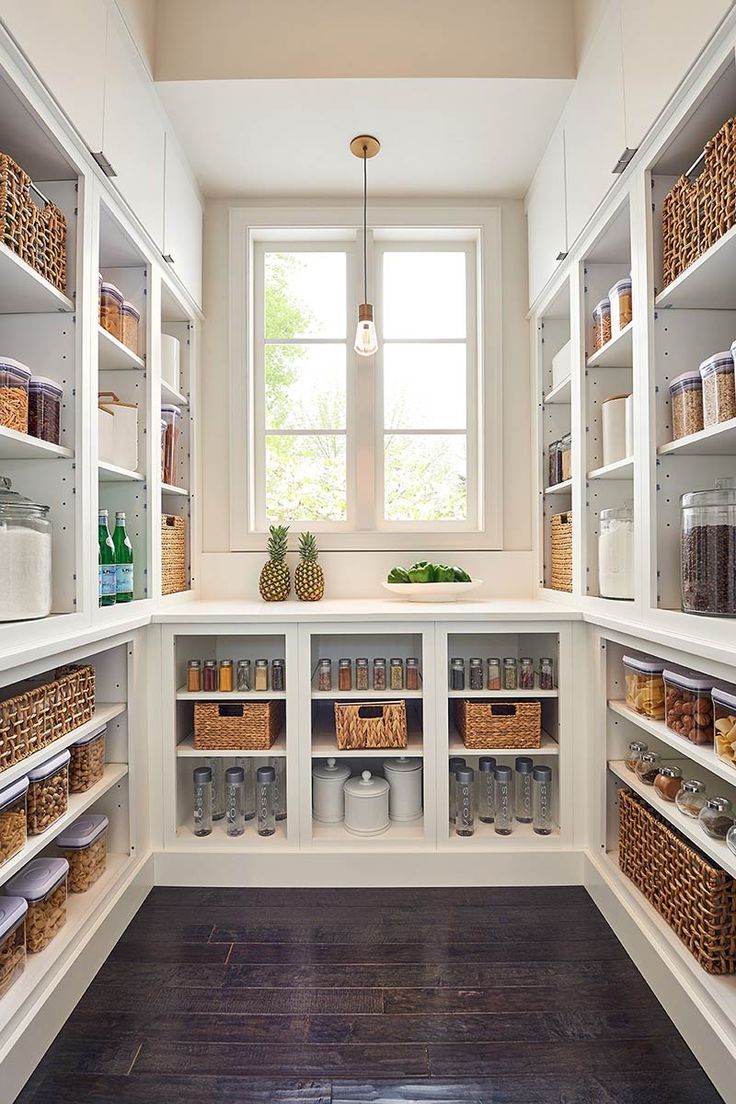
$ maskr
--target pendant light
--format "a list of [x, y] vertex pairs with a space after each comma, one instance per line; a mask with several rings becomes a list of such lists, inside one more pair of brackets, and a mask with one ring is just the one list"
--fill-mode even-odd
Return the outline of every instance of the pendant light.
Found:
[[367, 302], [367, 160], [377, 155], [380, 150], [380, 143], [376, 138], [369, 135], [361, 135], [354, 138], [350, 144], [351, 153], [363, 160], [363, 239], [364, 301], [359, 307], [359, 312], [354, 349], [357, 354], [366, 357], [375, 354], [378, 348], [378, 343], [374, 321], [373, 306]]

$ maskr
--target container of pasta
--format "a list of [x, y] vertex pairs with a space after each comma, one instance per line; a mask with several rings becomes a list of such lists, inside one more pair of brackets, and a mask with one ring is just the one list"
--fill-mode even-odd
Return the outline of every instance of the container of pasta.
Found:
[[72, 744], [70, 748], [71, 757], [69, 771], [69, 793], [84, 793], [103, 778], [105, 766], [105, 748], [106, 726], [101, 726]]
[[729, 691], [718, 687], [714, 687], [712, 693], [714, 743], [717, 756], [732, 767], [736, 767], [736, 688]]
[[624, 655], [623, 659], [626, 687], [626, 704], [640, 714], [650, 719], [663, 720], [665, 716], [664, 664], [660, 661], [649, 657], [641, 658]]
[[106, 869], [108, 818], [101, 814], [90, 814], [79, 817], [72, 826], [60, 835], [55, 842], [60, 854], [69, 864], [68, 888], [70, 892], [80, 893], [85, 892], [97, 881]]
[[11, 896], [24, 898], [28, 906], [26, 921], [26, 948], [29, 953], [36, 953], [44, 950], [65, 924], [67, 909], [67, 878], [70, 864], [64, 858], [37, 858], [28, 863], [15, 877], [9, 880], [5, 887], [6, 892]]
[[25, 844], [27, 836], [27, 801], [28, 779], [24, 777], [0, 789], [0, 866], [21, 850]]
[[28, 908], [26, 900], [22, 897], [4, 896], [0, 898], [0, 998], [4, 995], [24, 971], [26, 959], [25, 922]]

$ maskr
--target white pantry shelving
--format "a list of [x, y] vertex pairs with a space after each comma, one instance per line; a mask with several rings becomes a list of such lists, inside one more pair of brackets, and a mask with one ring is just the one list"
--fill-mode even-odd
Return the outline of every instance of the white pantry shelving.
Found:
[[33, 269], [4, 243], [0, 241], [0, 314], [33, 314], [53, 312], [71, 313], [74, 309], [74, 302], [66, 295], [61, 292]]
[[72, 449], [41, 440], [28, 434], [22, 433], [0, 425], [0, 460], [14, 460], [37, 459], [42, 460], [55, 459], [73, 459], [74, 453]]
[[146, 366], [144, 360], [101, 326], [98, 329], [99, 351], [99, 366], [102, 371], [137, 370], [144, 371]]

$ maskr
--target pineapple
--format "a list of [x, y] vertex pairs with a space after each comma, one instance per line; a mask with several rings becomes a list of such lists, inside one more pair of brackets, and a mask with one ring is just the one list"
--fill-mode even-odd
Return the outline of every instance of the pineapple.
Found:
[[298, 598], [303, 601], [318, 601], [324, 596], [324, 574], [322, 568], [317, 562], [318, 552], [314, 535], [308, 532], [301, 534], [299, 543], [300, 561], [295, 572], [295, 590]]
[[285, 601], [290, 593], [291, 583], [289, 568], [285, 561], [287, 549], [288, 531], [288, 526], [272, 526], [269, 529], [268, 551], [270, 560], [262, 567], [259, 580], [259, 588], [261, 596], [264, 601]]

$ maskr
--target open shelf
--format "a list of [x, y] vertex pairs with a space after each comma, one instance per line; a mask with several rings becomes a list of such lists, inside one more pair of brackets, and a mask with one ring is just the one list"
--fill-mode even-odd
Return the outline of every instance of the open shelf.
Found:
[[177, 828], [177, 842], [175, 850], [254, 851], [285, 848], [287, 844], [287, 820], [276, 822], [274, 835], [267, 837], [258, 836], [254, 819], [246, 822], [244, 834], [237, 836], [229, 836], [225, 829], [224, 819], [213, 824], [212, 831], [208, 836], [194, 836], [192, 820]]
[[189, 401], [187, 397], [172, 387], [162, 379], [161, 382], [161, 398], [163, 403], [170, 405], [175, 405], [185, 407], [189, 405]]
[[571, 403], [571, 377], [569, 376], [555, 386], [544, 396], [543, 401], [545, 405], [563, 405]]
[[286, 755], [286, 738], [283, 730], [269, 750], [253, 750], [231, 749], [216, 750], [210, 749], [201, 750], [195, 749], [193, 735], [190, 735], [177, 744], [176, 753], [178, 757], [193, 758], [205, 758], [218, 757], [231, 759], [244, 757], [265, 758], [272, 756], [282, 757]]
[[455, 726], [450, 724], [448, 751], [449, 755], [479, 756], [488, 755], [499, 757], [526, 755], [530, 757], [555, 755], [559, 755], [559, 745], [547, 732], [542, 731], [540, 748], [467, 748]]
[[161, 485], [161, 490], [163, 495], [180, 496], [185, 497], [189, 495], [189, 491], [185, 488], [169, 484], [163, 483]]
[[621, 331], [594, 354], [587, 359], [587, 368], [606, 367], [631, 368], [633, 364], [633, 322], [629, 322]]
[[98, 461], [98, 476], [100, 481], [105, 482], [145, 482], [145, 476], [141, 473], [120, 467], [103, 461]]
[[572, 479], [568, 479], [556, 484], [547, 487], [543, 490], [545, 495], [553, 495], [570, 494], [572, 491]]
[[343, 822], [328, 824], [312, 820], [312, 835], [313, 843], [325, 847], [339, 847], [351, 850], [373, 850], [378, 851], [402, 846], [413, 850], [416, 846], [425, 843], [424, 818], [420, 817], [416, 821], [406, 822], [392, 821], [385, 832], [374, 835], [356, 835], [347, 830]]
[[657, 451], [659, 456], [676, 455], [718, 455], [731, 456], [736, 455], [736, 417], [729, 420], [695, 433], [660, 446]]
[[391, 759], [401, 757], [424, 757], [423, 733], [410, 730], [408, 734], [408, 744], [407, 748], [353, 749], [341, 750], [337, 748], [334, 730], [328, 730], [320, 728], [313, 732], [312, 741], [312, 758], [323, 758], [332, 757], [336, 758], [381, 759]]
[[559, 845], [560, 831], [557, 827], [549, 835], [545, 836], [535, 833], [531, 824], [514, 821], [512, 832], [507, 836], [496, 834], [493, 823], [487, 824], [476, 819], [474, 835], [467, 837], [460, 837], [448, 827], [449, 835], [442, 849], [448, 849], [454, 851], [473, 849], [491, 849], [508, 852], [536, 850], [547, 847], [554, 848]]
[[634, 464], [633, 457], [628, 457], [610, 464], [589, 471], [586, 478], [590, 481], [599, 480], [616, 480], [629, 479], [633, 478], [633, 468]]
[[71, 312], [75, 309], [72, 300], [58, 290], [4, 244], [0, 241], [0, 314], [16, 314], [66, 312]]
[[286, 700], [286, 691], [275, 691], [221, 692], [217, 691], [208, 693], [202, 692], [188, 692], [184, 686], [176, 691], [176, 699], [186, 701], [249, 701]]
[[533, 700], [545, 698], [556, 698], [560, 695], [557, 688], [548, 690], [537, 689], [497, 690], [447, 690], [447, 696], [451, 699], [500, 699], [504, 700], [517, 699], [529, 699]]
[[98, 325], [99, 365], [100, 370], [144, 370], [146, 366], [144, 360], [102, 327]]
[[4, 788], [15, 780], [27, 774], [53, 756], [102, 726], [109, 723], [126, 712], [128, 706], [124, 702], [108, 704], [97, 703], [92, 719], [63, 736], [55, 740], [42, 749], [0, 772], [0, 788]]
[[736, 309], [736, 289], [732, 277], [736, 261], [736, 227], [734, 227], [675, 279], [655, 300], [655, 308], [660, 309], [669, 307], [732, 310]]
[[4, 426], [0, 426], [0, 459], [71, 459], [75, 456], [73, 450], [43, 441], [28, 434], [21, 433]]
[[423, 690], [361, 690], [341, 691], [337, 690], [327, 691], [312, 690], [312, 700], [325, 701], [348, 701], [353, 700], [370, 702], [371, 701], [413, 699], [421, 699], [423, 695]]

